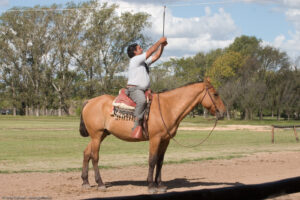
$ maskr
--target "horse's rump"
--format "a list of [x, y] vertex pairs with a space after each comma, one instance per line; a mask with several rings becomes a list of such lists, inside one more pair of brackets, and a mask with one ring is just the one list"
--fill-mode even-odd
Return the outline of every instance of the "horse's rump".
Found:
[[83, 137], [88, 137], [89, 135], [89, 134], [87, 130], [82, 116], [82, 112], [85, 106], [88, 102], [89, 101], [85, 101], [83, 104], [81, 113], [80, 118], [80, 128], [79, 126], [80, 135]]

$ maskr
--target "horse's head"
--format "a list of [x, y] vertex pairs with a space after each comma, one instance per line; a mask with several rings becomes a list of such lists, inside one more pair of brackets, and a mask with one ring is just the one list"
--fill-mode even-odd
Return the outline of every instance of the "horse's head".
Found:
[[201, 104], [207, 109], [208, 109], [211, 114], [216, 116], [218, 120], [219, 119], [223, 119], [224, 118], [224, 114], [226, 111], [226, 109], [222, 100], [219, 95], [210, 82], [210, 80], [209, 78], [205, 78], [204, 85], [204, 95]]

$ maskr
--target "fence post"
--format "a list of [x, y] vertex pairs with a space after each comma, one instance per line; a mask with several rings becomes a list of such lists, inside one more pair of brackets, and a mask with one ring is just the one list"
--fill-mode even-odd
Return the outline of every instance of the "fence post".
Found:
[[272, 126], [272, 144], [274, 144], [274, 126]]
[[297, 142], [299, 142], [299, 140], [296, 130], [296, 126], [294, 126], [294, 132], [296, 139]]

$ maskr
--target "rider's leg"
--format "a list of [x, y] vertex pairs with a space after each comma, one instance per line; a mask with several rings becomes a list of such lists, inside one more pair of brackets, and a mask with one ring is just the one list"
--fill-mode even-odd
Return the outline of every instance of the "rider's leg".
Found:
[[145, 94], [144, 90], [140, 89], [137, 87], [135, 88], [129, 88], [131, 89], [129, 95], [129, 96], [136, 104], [136, 106], [134, 114], [136, 118], [135, 119], [134, 125], [133, 129], [134, 129], [138, 126], [141, 125], [144, 115], [145, 109], [147, 103], [146, 102]]

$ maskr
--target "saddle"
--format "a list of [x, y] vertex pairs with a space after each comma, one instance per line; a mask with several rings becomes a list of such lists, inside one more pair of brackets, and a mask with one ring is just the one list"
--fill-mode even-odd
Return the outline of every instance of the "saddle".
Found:
[[[120, 88], [119, 94], [115, 99], [112, 104], [112, 111], [111, 115], [114, 116], [115, 119], [119, 120], [123, 120], [134, 121], [135, 119], [134, 113], [136, 105], [136, 103], [127, 95], [126, 88], [122, 88], [121, 90]], [[143, 132], [144, 138], [148, 138], [148, 128], [147, 123], [149, 115], [150, 107], [152, 100], [152, 92], [149, 88], [146, 92], [145, 90], [145, 96], [147, 101], [147, 105], [145, 109], [144, 115], [143, 126]]]

